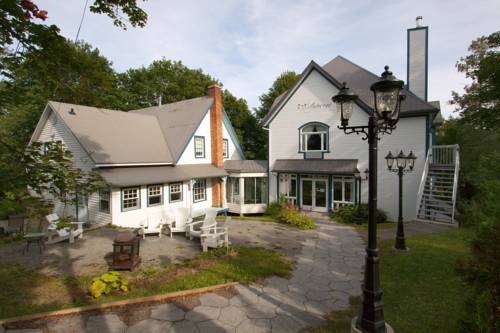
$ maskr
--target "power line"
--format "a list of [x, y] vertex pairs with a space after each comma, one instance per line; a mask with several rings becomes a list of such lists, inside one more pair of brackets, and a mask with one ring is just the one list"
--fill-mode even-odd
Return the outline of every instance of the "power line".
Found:
[[79, 35], [82, 25], [85, 15], [88, 3], [88, 0], [85, 0], [85, 4], [81, 19], [78, 29], [77, 34], [75, 40], [75, 44], [78, 40]]

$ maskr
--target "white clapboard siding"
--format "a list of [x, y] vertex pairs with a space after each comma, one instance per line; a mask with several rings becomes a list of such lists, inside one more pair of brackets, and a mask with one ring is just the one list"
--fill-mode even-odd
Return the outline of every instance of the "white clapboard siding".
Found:
[[[299, 128], [306, 123], [317, 121], [329, 125], [329, 153], [324, 154], [324, 159], [358, 159], [358, 169], [364, 177], [364, 170], [368, 168], [368, 146], [367, 141], [362, 140], [362, 135], [351, 134], [347, 135], [341, 130], [336, 127], [339, 123], [339, 116], [334, 105], [331, 101], [331, 97], [338, 93], [338, 89], [334, 86], [315, 70], [314, 70], [292, 96], [270, 124], [269, 149], [270, 168], [272, 169], [276, 159], [303, 159], [303, 153], [299, 153]], [[407, 153], [412, 149], [417, 158], [414, 171], [404, 176], [404, 219], [416, 219], [416, 198], [425, 160], [426, 117], [422, 117], [401, 118], [393, 135], [382, 135], [378, 148], [378, 207], [386, 211], [391, 220], [397, 220], [398, 197], [397, 176], [387, 171], [385, 157], [389, 150], [395, 155], [402, 149]], [[349, 125], [366, 125], [368, 121], [368, 114], [356, 105]], [[276, 200], [277, 184], [277, 174], [271, 176], [270, 183], [270, 200]], [[367, 203], [367, 181], [362, 182], [362, 201]], [[322, 106], [312, 108], [304, 107], [305, 104]]]

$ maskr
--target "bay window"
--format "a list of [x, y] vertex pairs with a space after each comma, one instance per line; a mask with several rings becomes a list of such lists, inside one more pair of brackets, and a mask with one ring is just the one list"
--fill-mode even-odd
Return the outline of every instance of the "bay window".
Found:
[[229, 177], [227, 178], [226, 187], [226, 198], [228, 203], [239, 204], [240, 204], [240, 188], [239, 184], [240, 178], [238, 177]]
[[263, 204], [267, 203], [267, 197], [268, 193], [267, 186], [267, 177], [244, 177], [244, 204]]

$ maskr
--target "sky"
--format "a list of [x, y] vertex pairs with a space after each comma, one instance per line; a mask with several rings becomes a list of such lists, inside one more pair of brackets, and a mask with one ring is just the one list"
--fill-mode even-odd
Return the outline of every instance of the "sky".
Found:
[[[139, 4], [149, 16], [146, 27], [123, 30], [114, 26], [108, 16], [93, 14], [87, 9], [79, 37], [100, 50], [103, 55], [113, 62], [113, 68], [118, 71], [145, 66], [158, 59], [180, 60], [189, 68], [199, 68], [219, 80], [235, 95], [246, 99], [252, 108], [259, 106], [259, 96], [267, 91], [277, 76], [285, 70], [293, 70], [300, 73], [312, 59], [322, 65], [340, 54], [376, 74], [381, 74], [386, 63], [398, 78], [406, 81], [406, 29], [415, 27], [415, 16], [423, 16], [423, 25], [429, 26], [429, 100], [440, 100], [445, 117], [452, 115], [454, 107], [448, 104], [452, 91], [460, 92], [467, 81], [464, 75], [456, 72], [455, 63], [468, 53], [467, 49], [473, 39], [499, 30], [500, 0], [413, 1], [399, 0], [370, 1], [304, 0], [207, 0], [149, 0]], [[36, 0], [35, 4], [49, 12], [47, 23], [57, 25], [65, 37], [75, 39], [86, 0]]]

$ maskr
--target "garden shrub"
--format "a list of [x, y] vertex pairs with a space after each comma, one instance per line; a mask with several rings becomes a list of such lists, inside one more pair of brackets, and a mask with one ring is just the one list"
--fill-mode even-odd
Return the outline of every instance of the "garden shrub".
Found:
[[[348, 224], [352, 224], [357, 222], [358, 215], [359, 213], [361, 223], [368, 223], [368, 204], [362, 204], [358, 206], [345, 206], [339, 209], [339, 210], [332, 214], [331, 218], [336, 221], [340, 223]], [[387, 215], [383, 210], [377, 209], [375, 218], [377, 223], [383, 223], [387, 221]]]
[[269, 204], [265, 214], [268, 215], [275, 219], [279, 222], [291, 225], [303, 230], [314, 229], [315, 225], [314, 220], [297, 210], [297, 208], [292, 204], [287, 202], [286, 198], [281, 194], [278, 200]]
[[500, 332], [500, 221], [496, 220], [482, 225], [479, 229], [474, 239], [471, 243], [471, 258], [458, 264], [458, 269], [465, 281], [473, 287], [474, 292], [467, 298], [466, 309], [462, 318], [461, 324], [463, 332]]
[[89, 292], [94, 298], [98, 298], [103, 294], [107, 294], [115, 290], [119, 290], [124, 292], [128, 292], [128, 281], [122, 277], [120, 273], [115, 271], [111, 271], [93, 279], [90, 287], [89, 288]]
[[283, 208], [279, 217], [280, 221], [286, 224], [292, 225], [299, 228], [303, 230], [314, 229], [315, 225], [314, 220], [308, 216], [298, 211], [294, 208]]

